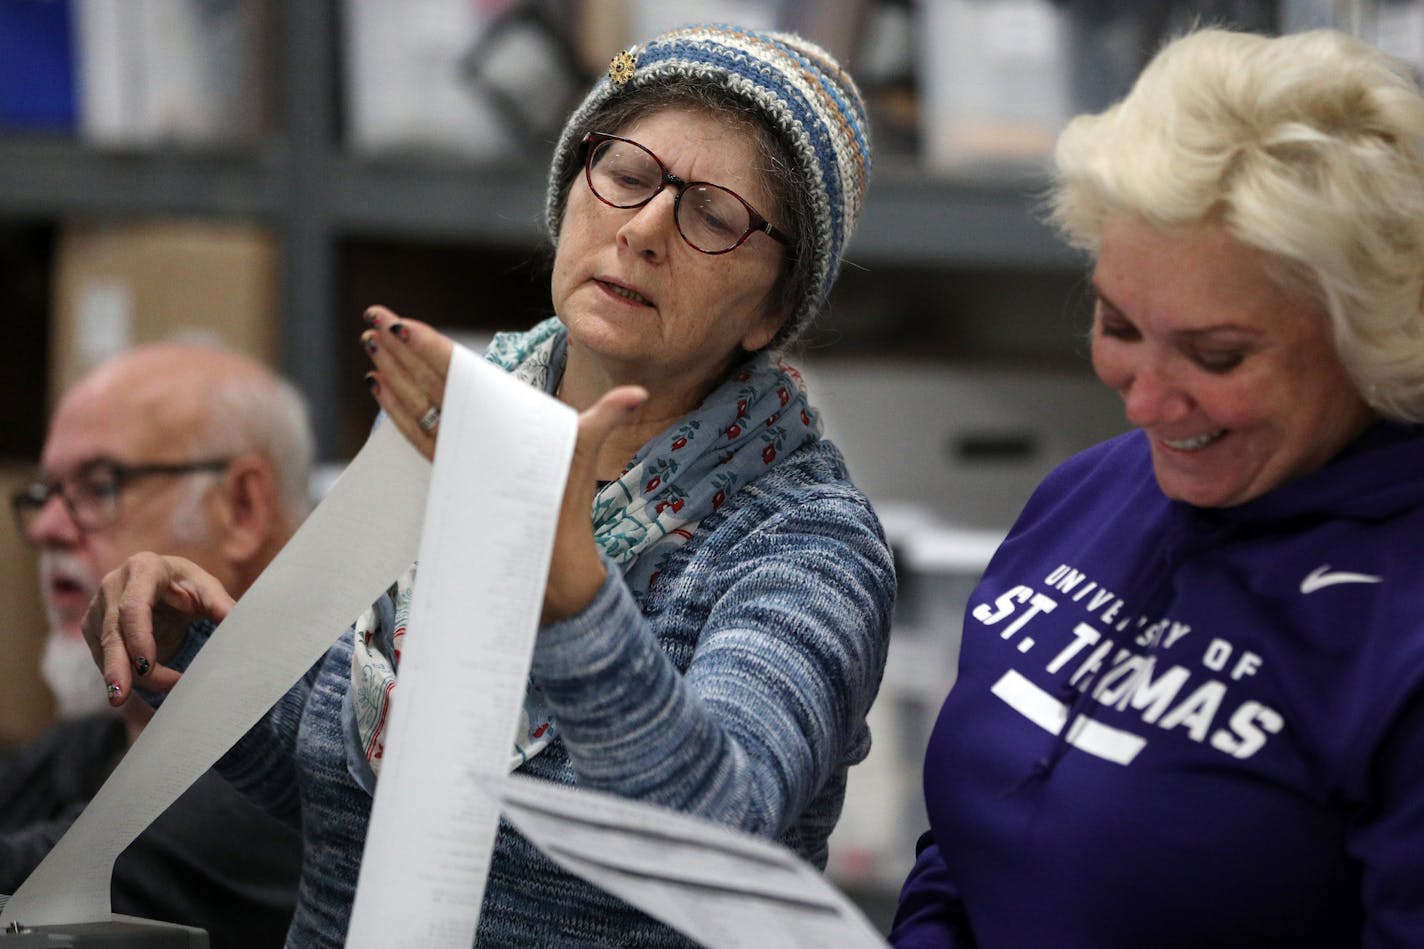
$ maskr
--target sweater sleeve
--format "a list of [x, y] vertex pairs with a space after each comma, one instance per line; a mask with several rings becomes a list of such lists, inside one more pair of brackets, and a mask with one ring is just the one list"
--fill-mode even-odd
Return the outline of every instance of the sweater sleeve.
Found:
[[1364, 946], [1373, 949], [1424, 945], [1424, 865], [1424, 687], [1417, 686], [1411, 700], [1395, 719], [1374, 763], [1375, 783], [1370, 807], [1351, 833], [1346, 848], [1363, 864]]
[[931, 832], [925, 832], [918, 843], [916, 861], [902, 889], [888, 941], [897, 949], [970, 949], [975, 945], [957, 889], [950, 876]]
[[[293, 827], [301, 827], [295, 755], [297, 732], [305, 706], [320, 670], [330, 653], [320, 659], [278, 701], [215, 765], [216, 770], [249, 799], [271, 815]], [[217, 627], [210, 620], [199, 620], [192, 623], [184, 642], [168, 665], [178, 671], [185, 672]], [[140, 695], [156, 708], [162, 705], [163, 694], [139, 690]]]
[[[318, 672], [328, 657], [324, 654], [276, 703], [262, 718], [219, 759], [215, 767], [231, 784], [265, 811], [291, 826], [299, 826], [302, 815], [296, 782], [296, 732]], [[188, 636], [167, 665], [184, 674], [217, 628], [211, 620], [196, 620], [188, 628]], [[161, 707], [165, 695], [135, 687], [137, 694], [155, 708]]]
[[[185, 673], [215, 631], [217, 624], [210, 619], [200, 618], [190, 623], [184, 640], [175, 654], [167, 663], [168, 667], [180, 673]], [[134, 684], [134, 694], [155, 709], [160, 708], [166, 698], [166, 693], [156, 692], [145, 688], [140, 684]]]
[[231, 785], [269, 814], [296, 828], [301, 827], [301, 807], [296, 762], [298, 733], [307, 703], [316, 685], [321, 670], [339, 650], [334, 647], [317, 661], [217, 763], [216, 768]]
[[[541, 629], [533, 665], [580, 780], [586, 786], [670, 807], [770, 837], [788, 829], [835, 770], [866, 753], [864, 717], [878, 688], [885, 659], [894, 589], [892, 558], [869, 507], [839, 494], [799, 499], [749, 531], [734, 523], [718, 529], [737, 533], [735, 542], [709, 544], [672, 583], [701, 587], [700, 592], [668, 597], [667, 610], [686, 612], [668, 621], [697, 626], [696, 646], [684, 676], [680, 676], [615, 568], [585, 612]], [[703, 614], [690, 604], [710, 604]]]

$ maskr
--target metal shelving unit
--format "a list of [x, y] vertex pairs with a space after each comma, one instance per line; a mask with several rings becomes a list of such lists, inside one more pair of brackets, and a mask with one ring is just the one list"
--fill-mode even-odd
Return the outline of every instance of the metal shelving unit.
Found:
[[[336, 340], [346, 338], [336, 312], [337, 258], [342, 239], [370, 237], [525, 247], [540, 241], [543, 194], [542, 160], [518, 167], [476, 167], [428, 158], [369, 160], [345, 154], [337, 140], [338, 78], [334, 2], [273, 3], [275, 134], [249, 149], [126, 151], [91, 148], [72, 140], [0, 137], [0, 220], [47, 220], [75, 216], [190, 215], [254, 220], [272, 227], [281, 242], [285, 370], [310, 397], [323, 457], [331, 457], [339, 424]], [[1043, 182], [1021, 178], [981, 181], [929, 178], [905, 160], [902, 166], [883, 161], [877, 169], [870, 202], [848, 256], [857, 266], [1070, 273], [1084, 265], [1035, 215], [1034, 204]], [[1282, 26], [1295, 29], [1347, 21], [1341, 0], [1279, 0]]]
[[6, 218], [53, 218], [76, 214], [133, 215], [175, 213], [273, 219], [280, 207], [280, 164], [274, 156], [245, 152], [185, 154], [158, 152], [98, 151], [67, 140], [0, 137], [0, 215]]
[[[347, 233], [525, 244], [541, 239], [544, 180], [523, 169], [470, 167], [436, 163], [365, 161], [334, 153], [325, 155], [314, 169], [320, 184], [299, 184], [300, 174], [277, 148], [245, 153], [99, 151], [73, 142], [0, 137], [0, 217], [60, 217], [77, 214], [124, 216], [162, 214], [254, 218], [291, 227], [298, 217], [314, 226], [314, 236], [330, 239]], [[979, 185], [933, 180], [906, 171], [878, 176], [851, 254], [858, 262], [933, 265], [1070, 266], [1076, 260], [1031, 213], [1032, 187]], [[303, 205], [288, 199], [305, 191]]]
[[[0, 220], [173, 215], [252, 219], [273, 227], [281, 242], [286, 372], [309, 396], [323, 456], [330, 456], [339, 419], [332, 339], [339, 333], [334, 297], [336, 247], [343, 237], [372, 236], [525, 246], [540, 241], [544, 182], [539, 168], [477, 167], [439, 161], [370, 161], [342, 154], [333, 142], [331, 113], [334, 96], [328, 23], [317, 4], [282, 4], [281, 15], [280, 137], [248, 150], [145, 151], [96, 149], [71, 140], [0, 137]], [[928, 179], [907, 168], [878, 172], [865, 218], [847, 256], [861, 266], [1072, 268], [1081, 264], [1030, 211], [1034, 185], [976, 184]]]

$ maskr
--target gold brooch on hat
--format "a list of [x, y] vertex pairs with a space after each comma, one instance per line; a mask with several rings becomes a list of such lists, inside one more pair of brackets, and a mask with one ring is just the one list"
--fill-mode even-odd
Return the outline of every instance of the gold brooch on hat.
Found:
[[608, 71], [611, 82], [616, 87], [622, 87], [633, 77], [636, 67], [636, 47], [621, 52], [614, 56], [610, 63]]

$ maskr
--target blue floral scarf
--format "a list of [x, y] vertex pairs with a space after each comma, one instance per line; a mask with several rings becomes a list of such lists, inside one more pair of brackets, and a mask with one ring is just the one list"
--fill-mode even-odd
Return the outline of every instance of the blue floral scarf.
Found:
[[[638, 603], [646, 597], [667, 559], [693, 536], [701, 520], [716, 512], [737, 490], [822, 435], [818, 413], [810, 406], [800, 373], [775, 357], [760, 352], [747, 358], [696, 408], [643, 446], [618, 479], [600, 488], [592, 512], [595, 539], [608, 559], [622, 570], [624, 579]], [[413, 565], [392, 587], [388, 595], [356, 620], [352, 673], [353, 710], [361, 754], [376, 772], [383, 755], [385, 728], [393, 695], [416, 569]], [[563, 374], [567, 336], [558, 318], [550, 318], [527, 332], [497, 334], [485, 358], [527, 383], [553, 395]], [[531, 680], [510, 765], [513, 770], [544, 749], [557, 735], [537, 685]]]

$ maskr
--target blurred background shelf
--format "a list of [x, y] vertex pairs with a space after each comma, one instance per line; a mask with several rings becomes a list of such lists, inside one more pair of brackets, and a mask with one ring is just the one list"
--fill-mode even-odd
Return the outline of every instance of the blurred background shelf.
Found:
[[45, 220], [87, 215], [142, 216], [182, 215], [275, 218], [281, 209], [282, 168], [279, 156], [241, 151], [175, 153], [167, 151], [98, 149], [69, 140], [0, 135], [0, 218]]
[[[0, 219], [53, 219], [74, 216], [170, 216], [256, 218], [277, 225], [292, 214], [285, 200], [290, 187], [282, 150], [167, 151], [98, 149], [72, 141], [0, 135]], [[545, 178], [527, 168], [504, 165], [474, 166], [448, 161], [380, 160], [330, 154], [322, 160], [322, 196], [315, 198], [326, 235], [373, 235], [534, 246], [541, 241]], [[1071, 268], [1082, 266], [1082, 258], [1068, 250], [1035, 215], [1031, 207], [1044, 181], [1018, 185], [947, 181], [904, 167], [876, 170], [875, 193], [847, 257], [853, 264]]]
[[[0, 226], [60, 226], [69, 221], [133, 221], [158, 218], [252, 222], [270, 229], [279, 249], [276, 359], [311, 400], [322, 458], [336, 459], [350, 455], [353, 423], [344, 417], [350, 386], [341, 349], [353, 337], [361, 301], [351, 301], [348, 257], [371, 256], [372, 241], [394, 247], [467, 247], [472, 255], [497, 258], [496, 274], [540, 255], [546, 150], [525, 161], [477, 162], [420, 152], [376, 157], [355, 153], [342, 139], [356, 122], [355, 107], [344, 100], [341, 71], [355, 54], [342, 46], [356, 5], [333, 2], [257, 3], [241, 23], [261, 26], [262, 60], [270, 64], [262, 125], [252, 142], [215, 147], [160, 141], [154, 146], [115, 147], [57, 134], [0, 133]], [[1030, 204], [1042, 181], [950, 181], [924, 174], [910, 157], [893, 157], [881, 161], [860, 231], [849, 249], [847, 270], [865, 274], [904, 268], [1070, 273], [1081, 265], [1034, 216]], [[529, 309], [539, 292], [516, 289], [522, 299], [493, 308], [498, 312]], [[46, 388], [52, 396], [65, 380], [52, 378]]]
[[[557, 126], [535, 112], [535, 89], [577, 94], [625, 34], [710, 15], [811, 29], [850, 62], [870, 100], [878, 160], [863, 222], [851, 246], [831, 346], [880, 343], [884, 312], [861, 316], [859, 301], [874, 299], [872, 283], [916, 310], [917, 325], [936, 328], [1009, 285], [1027, 287], [1032, 303], [1071, 297], [1085, 262], [1059, 242], [1038, 216], [1047, 146], [1063, 114], [1119, 93], [1157, 31], [1198, 15], [1299, 29], [1331, 22], [1406, 36], [1411, 0], [1161, 0], [1115, 5], [1083, 0], [840, 0], [807, 6], [760, 0], [681, 5], [640, 0], [520, 1], [470, 5], [452, 0], [414, 0], [398, 6], [367, 0], [141, 0], [0, 0], [0, 32], [45, 19], [43, 40], [58, 48], [72, 35], [72, 98], [52, 105], [69, 127], [34, 132], [2, 111], [28, 105], [0, 84], [0, 228], [63, 228], [67, 223], [164, 219], [250, 223], [269, 229], [278, 253], [275, 359], [311, 399], [322, 458], [338, 461], [352, 451], [347, 348], [366, 291], [396, 306], [407, 300], [455, 308], [411, 313], [462, 329], [489, 330], [537, 307], [543, 288], [525, 274], [511, 291], [485, 284], [464, 314], [454, 294], [469, 287], [461, 268], [487, 268], [490, 277], [534, 268], [542, 249], [543, 170]], [[994, 326], [983, 339], [962, 324], [946, 339], [957, 349], [926, 348], [930, 358], [1082, 360], [1079, 346], [1061, 333], [1062, 321], [1028, 317], [1013, 348]], [[433, 247], [446, 257], [445, 294], [419, 288], [413, 256]], [[413, 260], [389, 289], [351, 268], [382, 260], [381, 248]], [[178, 40], [198, 45], [199, 55], [172, 56], [169, 65], [199, 89], [191, 94], [146, 59], [164, 60]], [[35, 44], [23, 38], [7, 51], [30, 54]], [[32, 440], [0, 452], [33, 455]], [[49, 398], [67, 380], [49, 374]], [[973, 67], [983, 83], [952, 71]]]
[[[1030, 210], [1035, 186], [944, 182], [906, 168], [876, 171], [874, 193], [847, 256], [853, 264], [1081, 268], [1082, 259], [1066, 249]], [[377, 233], [478, 241], [493, 240], [534, 244], [541, 241], [545, 179], [524, 169], [502, 166], [471, 168], [441, 163], [378, 162], [337, 157], [330, 162], [333, 227], [349, 233]]]

